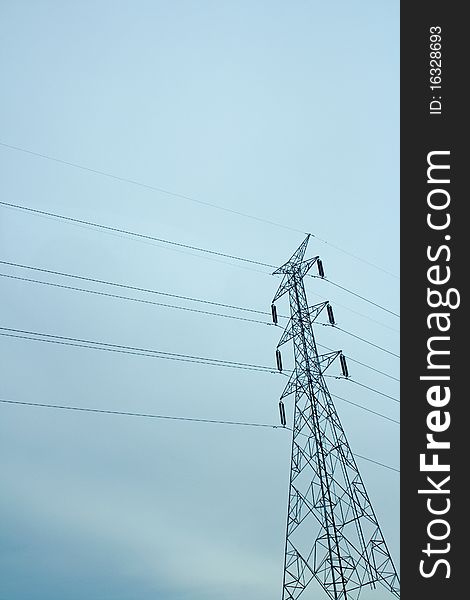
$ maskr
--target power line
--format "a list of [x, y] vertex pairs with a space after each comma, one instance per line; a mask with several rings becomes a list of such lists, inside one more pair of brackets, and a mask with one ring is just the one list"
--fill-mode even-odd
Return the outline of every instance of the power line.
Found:
[[[180, 295], [124, 284], [47, 269], [29, 266], [7, 261], [0, 260], [0, 264], [57, 275], [70, 278], [127, 289], [135, 290], [195, 302], [264, 315], [268, 315], [269, 313], [259, 310], [216, 302]], [[103, 296], [165, 307], [178, 309], [198, 313], [252, 322], [269, 325], [273, 324], [269, 321], [264, 321], [257, 319], [251, 319], [233, 315], [229, 315], [163, 303], [103, 292], [85, 289], [72, 286], [9, 275], [0, 273], [0, 276], [16, 280], [49, 286]], [[373, 346], [393, 355], [398, 357], [399, 356], [388, 350], [337, 326], [336, 328]], [[357, 360], [351, 359], [354, 362], [386, 376], [397, 381], [398, 379], [386, 373]], [[283, 315], [277, 315], [281, 318], [288, 319], [288, 317]], [[324, 326], [331, 326], [328, 324], [320, 324]], [[328, 349], [330, 349], [326, 346], [322, 346]]]
[[97, 413], [149, 418], [167, 420], [186, 421], [190, 422], [218, 424], [242, 426], [253, 427], [279, 429], [283, 429], [282, 426], [272, 425], [261, 423], [233, 421], [173, 416], [147, 413], [141, 413], [124, 411], [109, 410], [83, 407], [59, 405], [46, 403], [40, 403], [8, 400], [0, 398], [0, 402], [9, 404], [27, 406], [50, 408], [73, 411]]
[[[250, 322], [272, 326], [272, 322], [231, 315], [218, 313], [163, 303], [113, 294], [65, 285], [56, 283], [47, 282], [0, 273], [0, 277], [10, 278], [11, 279], [69, 290], [82, 292], [116, 299], [120, 299], [152, 305], [183, 310], [211, 316], [215, 316]], [[394, 380], [399, 381], [399, 379], [387, 373], [355, 359], [347, 355], [348, 360]], [[334, 351], [327, 346], [319, 344], [317, 345], [330, 351]], [[237, 307], [240, 310], [251, 310], [249, 309], [244, 309]], [[6, 261], [0, 261], [1, 264]]]
[[399, 421], [385, 415], [384, 414], [365, 407], [354, 402], [334, 394], [330, 394], [331, 396], [344, 402], [352, 405], [356, 407], [380, 417], [397, 424], [401, 424], [400, 423]]
[[357, 385], [367, 389], [376, 393], [382, 396], [392, 400], [397, 403], [400, 403], [400, 400], [381, 391], [371, 387], [363, 383], [353, 379], [349, 378], [348, 379], [348, 380]]
[[[371, 413], [384, 419], [395, 423], [400, 425], [399, 421], [381, 413], [368, 408], [349, 400], [335, 394], [330, 393], [330, 396], [335, 398], [343, 402], [347, 403], [365, 411]], [[358, 385], [363, 385], [363, 387], [368, 387], [349, 378], [342, 376], [326, 375], [326, 377], [343, 380], [353, 381], [354, 383], [358, 383]], [[289, 375], [293, 371], [283, 371], [282, 375], [283, 373], [287, 378]], [[385, 395], [381, 392], [373, 388], [367, 388], [380, 394]], [[399, 403], [399, 400], [389, 396], [386, 396], [392, 399]]]
[[365, 343], [397, 358], [400, 358], [400, 355], [397, 354], [388, 349], [385, 348], [369, 340], [342, 328], [337, 325], [332, 325], [328, 323], [318, 323], [319, 325], [327, 327], [332, 327], [340, 331]]
[[[74, 162], [68, 161], [37, 152], [21, 147], [5, 143], [0, 141], [0, 145], [6, 148], [41, 158], [106, 177], [116, 180], [175, 197], [183, 199], [231, 213], [299, 233], [304, 233], [303, 231], [280, 223], [239, 211], [197, 199], [191, 196], [173, 192], [162, 188], [146, 184], [133, 179], [121, 177], [111, 173], [91, 168]], [[322, 243], [331, 247], [361, 262], [379, 270], [397, 279], [397, 275], [372, 262], [354, 254], [313, 234], [310, 234]]]
[[356, 380], [349, 377], [330, 375], [325, 376], [339, 380], [344, 380], [349, 381], [357, 385], [367, 389], [382, 396], [392, 400], [397, 403], [400, 403], [400, 400], [381, 391], [376, 389]]
[[[117, 415], [131, 417], [137, 417], [153, 419], [170, 420], [183, 421], [197, 423], [204, 423], [251, 427], [290, 430], [290, 428], [279, 426], [260, 423], [245, 422], [218, 420], [162, 415], [147, 413], [142, 413], [123, 411], [119, 411], [82, 407], [61, 405], [45, 403], [38, 403], [0, 399], [1, 403], [31, 407], [37, 407], [89, 413], [112, 415]], [[373, 463], [397, 472], [400, 471], [393, 467], [361, 455], [355, 454], [356, 457]]]
[[170, 191], [166, 189], [143, 183], [133, 179], [127, 178], [68, 161], [60, 159], [15, 146], [0, 142], [1, 146], [55, 162], [116, 180], [122, 182], [130, 184], [178, 198], [186, 200], [233, 214], [251, 219], [285, 229], [300, 233], [305, 233], [300, 230], [283, 224], [216, 204], [197, 199], [191, 196]]
[[397, 279], [401, 279], [398, 275], [370, 261], [352, 253], [313, 234], [311, 234], [314, 238], [323, 243], [357, 260], [375, 268]]
[[147, 288], [104, 280], [95, 278], [48, 269], [6, 261], [0, 260], [0, 264], [11, 266], [19, 268], [41, 272], [60, 276], [85, 281], [137, 291], [169, 297], [194, 302], [206, 304], [230, 309], [265, 315], [270, 314], [265, 311], [218, 302], [165, 292]]
[[400, 474], [400, 470], [394, 467], [392, 467], [383, 463], [358, 454], [354, 453], [355, 458], [360, 458], [367, 461], [386, 468], [396, 472]]
[[309, 275], [314, 278], [323, 280], [338, 288], [343, 290], [356, 297], [388, 313], [399, 318], [400, 316], [399, 314], [387, 308], [382, 305], [371, 300], [366, 297], [361, 295], [354, 291], [331, 280], [326, 277], [321, 277], [317, 275]]
[[346, 334], [367, 344], [397, 358], [400, 358], [400, 355], [395, 353], [392, 351], [386, 348], [356, 334], [338, 326], [339, 325], [332, 325], [324, 323], [319, 323], [320, 325], [328, 327], [332, 327]]
[[[369, 365], [351, 357], [348, 354], [344, 356], [350, 361], [360, 365], [373, 371], [383, 375], [389, 378], [398, 382], [401, 380], [395, 377], [390, 374], [383, 371], [375, 368]], [[323, 344], [318, 343], [317, 346], [324, 349], [334, 352], [335, 350]]]
[[[215, 316], [271, 326], [274, 324], [269, 321], [266, 321], [233, 315], [225, 314], [185, 307], [164, 303], [103, 292], [56, 283], [43, 281], [0, 273], [0, 277], [10, 278], [9, 279], [48, 286], [66, 290], [75, 291], [107, 297], [158, 306], [192, 312], [205, 315]], [[351, 361], [383, 375], [394, 380], [399, 381], [400, 380], [387, 373], [348, 356]], [[238, 310], [245, 310], [253, 312], [259, 312], [262, 314], [269, 314], [261, 311], [255, 311], [251, 309], [237, 307]], [[210, 303], [202, 300], [190, 299], [194, 301]], [[326, 346], [318, 344], [324, 348], [329, 350], [333, 350]], [[189, 299], [187, 297], [172, 295], [181, 298]], [[221, 305], [229, 308], [231, 305]], [[1, 264], [7, 261], [0, 261]], [[119, 284], [109, 284], [113, 286]], [[5, 263], [9, 265], [14, 263]]]
[[4, 327], [0, 327], [0, 335], [34, 341], [44, 342], [120, 353], [186, 362], [205, 364], [215, 366], [227, 367], [271, 373], [276, 373], [276, 370], [272, 367], [247, 363], [182, 354], [110, 343], [91, 340], [86, 340], [65, 336], [36, 332]]
[[[50, 334], [0, 327], [0, 335], [6, 337], [77, 347], [89, 349], [106, 351], [141, 356], [166, 359], [171, 360], [216, 366], [228, 367], [232, 368], [278, 374], [278, 372], [272, 368], [267, 366], [216, 359], [158, 351], [124, 345], [112, 344], [104, 342], [85, 340], [64, 336], [59, 336]], [[339, 396], [334, 396], [339, 399], [367, 411], [392, 421], [394, 420], [382, 414], [345, 399]], [[385, 394], [354, 380], [350, 379], [352, 381], [382, 395], [390, 397]], [[344, 379], [341, 377], [330, 376], [339, 379]], [[287, 375], [287, 371], [282, 374]]]
[[46, 211], [2, 201], [0, 201], [1, 205], [43, 216], [50, 217], [64, 221], [96, 228], [101, 230], [128, 235], [139, 238], [153, 241], [212, 255], [224, 257], [230, 259], [271, 268], [275, 268], [271, 265], [258, 261], [221, 252], [169, 240], [116, 227], [100, 224], [93, 222]]
[[[233, 260], [265, 267], [272, 269], [276, 269], [273, 265], [263, 262], [217, 251], [182, 243], [132, 231], [93, 222], [33, 208], [6, 202], [0, 200], [0, 205], [42, 216], [58, 219], [62, 221], [94, 228], [103, 231], [128, 235], [135, 238], [157, 242], [169, 245], [176, 248], [183, 248], [214, 256], [224, 257]], [[327, 281], [353, 295], [389, 313], [400, 316], [381, 305], [345, 287], [335, 283], [331, 279]]]
[[115, 180], [174, 197], [182, 199], [206, 206], [261, 222], [298, 233], [306, 233], [298, 229], [276, 222], [240, 211], [198, 199], [191, 196], [175, 192], [159, 187], [151, 185], [132, 179], [120, 176], [107, 172], [57, 158], [51, 156], [1, 142], [1, 146], [55, 162]]
[[[254, 364], [175, 353], [112, 343], [70, 337], [5, 327], [0, 327], [0, 335], [10, 337], [35, 341], [52, 343], [64, 345], [143, 356], [187, 362], [212, 365], [271, 373], [278, 373], [273, 367]], [[365, 384], [349, 378], [348, 380], [388, 398], [398, 402], [399, 400]], [[343, 379], [343, 377], [331, 376], [326, 376], [338, 379]]]
[[371, 370], [395, 381], [399, 382], [400, 380], [399, 378], [395, 377], [388, 373], [378, 369], [351, 357], [349, 355], [345, 355], [345, 359], [346, 358], [350, 361], [360, 365]]
[[[352, 313], [360, 316], [368, 320], [394, 332], [398, 333], [401, 331], [394, 327], [384, 323], [365, 314], [361, 312], [351, 308], [350, 307], [340, 303], [335, 300], [334, 302], [335, 306], [338, 306]], [[316, 292], [312, 292], [311, 288], [309, 287], [310, 292], [314, 294], [319, 297], [324, 297]]]
[[206, 315], [215, 316], [244, 321], [272, 326], [273, 323], [266, 321], [233, 315], [224, 314], [187, 307], [184, 307], [171, 304], [157, 302], [149, 300], [130, 297], [82, 288], [55, 283], [42, 281], [29, 278], [14, 276], [2, 273], [0, 273], [0, 277], [8, 278], [25, 282], [39, 284], [64, 289], [118, 299], [126, 300], [134, 302], [157, 306], [182, 310]]
[[351, 357], [349, 355], [345, 355], [346, 358], [350, 361], [360, 365], [371, 370], [395, 381], [399, 382], [401, 380], [398, 378], [393, 376], [388, 373], [378, 369]]
[[400, 355], [393, 352], [388, 349], [384, 348], [384, 347], [374, 343], [369, 340], [342, 328], [338, 326], [334, 326], [334, 327], [350, 336], [362, 341], [367, 344], [393, 356], [400, 359]]

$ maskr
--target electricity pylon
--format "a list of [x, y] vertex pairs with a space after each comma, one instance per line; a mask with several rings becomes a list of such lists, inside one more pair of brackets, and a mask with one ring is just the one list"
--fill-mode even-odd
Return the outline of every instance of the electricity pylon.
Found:
[[283, 370], [279, 347], [289, 341], [293, 342], [295, 365], [280, 400], [281, 424], [286, 423], [283, 399], [291, 394], [295, 394], [291, 463], [282, 600], [295, 600], [315, 580], [322, 586], [328, 597], [337, 600], [357, 599], [364, 588], [376, 588], [377, 583], [399, 598], [399, 581], [397, 573], [324, 378], [324, 372], [338, 356], [346, 378], [348, 374], [345, 358], [340, 351], [322, 355], [318, 353], [312, 324], [326, 307], [330, 323], [334, 324], [334, 317], [328, 301], [309, 308], [303, 278], [316, 262], [320, 273], [323, 277], [323, 267], [318, 257], [304, 260], [309, 235], [290, 259], [273, 273], [284, 276], [272, 304], [273, 321], [277, 324], [277, 311], [274, 303], [285, 294], [289, 294], [291, 316], [276, 350], [278, 369]]

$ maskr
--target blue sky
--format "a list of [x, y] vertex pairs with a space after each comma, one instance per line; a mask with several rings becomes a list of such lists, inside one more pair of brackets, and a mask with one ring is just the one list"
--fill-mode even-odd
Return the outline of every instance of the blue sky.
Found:
[[[398, 2], [349, 3], [234, 1], [35, 2], [19, 1], [1, 4], [1, 142], [93, 168], [285, 225], [288, 229], [80, 170], [0, 146], [2, 200], [278, 265], [284, 263], [309, 231], [314, 234], [307, 253], [321, 256], [329, 278], [395, 311], [399, 310], [399, 279], [339, 251], [335, 246], [399, 274], [399, 95]], [[78, 413], [2, 404], [0, 426], [2, 465], [0, 598], [20, 600], [108, 600], [273, 598], [281, 592], [290, 444], [288, 431]], [[214, 419], [278, 423], [277, 404], [285, 379], [273, 375], [93, 351], [2, 337], [0, 341], [1, 399]], [[0, 207], [0, 259], [267, 311], [279, 282], [268, 270], [132, 239]], [[2, 326], [258, 364], [272, 364], [280, 330], [273, 327], [117, 300], [1, 278]], [[399, 353], [398, 319], [320, 280], [306, 284], [311, 304], [330, 299], [341, 327]], [[337, 407], [354, 452], [399, 467], [399, 426], [338, 400]], [[399, 474], [357, 459], [395, 561], [398, 565]], [[318, 326], [317, 340], [398, 378], [398, 359], [338, 331]], [[398, 420], [398, 404], [348, 382], [331, 380], [331, 392]], [[397, 398], [399, 383], [351, 362], [353, 378]], [[33, 274], [2, 265], [0, 273], [25, 277]], [[59, 277], [36, 275], [37, 280], [65, 283]], [[286, 403], [288, 422], [292, 417], [292, 401]], [[287, 366], [290, 360], [287, 346], [282, 352]]]

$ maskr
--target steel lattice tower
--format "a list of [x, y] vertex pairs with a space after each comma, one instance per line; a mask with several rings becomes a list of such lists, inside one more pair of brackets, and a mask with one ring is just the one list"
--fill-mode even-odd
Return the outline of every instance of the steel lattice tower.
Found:
[[273, 301], [273, 320], [277, 324], [277, 313], [274, 302], [288, 292], [290, 303], [290, 319], [276, 349], [278, 368], [283, 370], [279, 347], [292, 339], [294, 349], [295, 367], [281, 396], [280, 404], [281, 422], [285, 425], [284, 397], [295, 394], [295, 401], [285, 554], [282, 600], [297, 599], [313, 580], [317, 580], [329, 598], [336, 600], [357, 599], [364, 587], [375, 589], [378, 583], [399, 598], [399, 579], [348, 442], [325, 381], [324, 372], [339, 355], [344, 375], [348, 375], [344, 357], [340, 351], [322, 355], [318, 353], [312, 324], [326, 307], [331, 323], [335, 320], [328, 302], [308, 307], [303, 278], [318, 260], [319, 273], [324, 274], [318, 256], [304, 261], [309, 235], [289, 260], [273, 273], [284, 275]]

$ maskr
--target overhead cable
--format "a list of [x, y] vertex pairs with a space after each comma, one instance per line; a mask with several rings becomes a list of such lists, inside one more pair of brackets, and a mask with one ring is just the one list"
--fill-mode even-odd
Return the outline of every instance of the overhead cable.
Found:
[[21, 277], [0, 273], [0, 277], [3, 277], [21, 281], [59, 288], [107, 297], [146, 304], [192, 312], [202, 314], [244, 321], [272, 326], [272, 322], [235, 315], [230, 315], [188, 307], [180, 306], [143, 299], [109, 293], [56, 283], [37, 280], [29, 278]]
[[[150, 357], [164, 359], [226, 367], [270, 373], [279, 373], [274, 367], [234, 361], [189, 355], [112, 343], [90, 340], [58, 335], [4, 327], [0, 327], [0, 335], [8, 337], [30, 340], [91, 349]], [[355, 383], [374, 392], [398, 402], [399, 400], [365, 384], [349, 378], [347, 380]], [[344, 377], [329, 375], [325, 376], [337, 379], [344, 379]], [[287, 370], [283, 374], [287, 375]]]
[[[0, 141], [0, 145], [6, 148], [27, 154], [92, 173], [116, 180], [175, 197], [183, 199], [231, 213], [299, 233], [306, 233], [299, 229], [274, 221], [239, 211], [213, 203], [197, 199], [191, 196], [170, 191], [166, 189], [143, 183], [139, 181], [82, 165], [74, 162], [68, 161], [42, 153], [37, 152], [21, 147]], [[327, 245], [361, 262], [379, 270], [395, 278], [399, 277], [390, 271], [370, 261], [356, 255], [314, 234], [310, 234], [322, 243]]]
[[96, 278], [43, 268], [7, 261], [0, 260], [0, 264], [11, 266], [23, 269], [31, 270], [54, 275], [95, 283], [126, 289], [174, 298], [193, 302], [206, 304], [230, 309], [249, 312], [264, 315], [270, 314], [268, 312], [251, 308], [237, 306], [229, 304], [172, 293], [165, 292], [147, 288], [104, 280]]
[[[31, 283], [90, 294], [158, 306], [192, 312], [201, 314], [251, 322], [264, 325], [273, 326], [272, 321], [255, 319], [233, 315], [219, 313], [175, 305], [115, 294], [60, 284], [52, 282], [47, 282], [24, 277], [15, 276], [3, 273], [0, 273], [0, 277]], [[99, 283], [144, 291], [208, 304], [214, 304], [228, 308], [246, 311], [268, 315], [269, 313], [258, 310], [219, 303], [162, 292], [104, 281], [90, 278], [77, 276], [49, 270], [30, 267], [25, 267], [48, 273], [52, 273]], [[348, 355], [347, 358], [353, 362], [398, 382], [399, 379], [385, 372], [365, 363], [353, 358]], [[21, 267], [25, 266], [5, 261], [0, 261], [0, 264], [6, 264]], [[330, 347], [320, 344], [317, 345], [328, 350], [333, 351]], [[278, 317], [287, 318], [281, 315]]]
[[[9, 400], [0, 398], [0, 402], [6, 404], [17, 405], [29, 407], [38, 407], [80, 412], [85, 412], [110, 415], [117, 415], [129, 417], [139, 417], [143, 418], [182, 421], [197, 423], [205, 423], [226, 425], [250, 427], [291, 430], [289, 428], [276, 425], [272, 425], [259, 423], [205, 419], [188, 417], [180, 417], [147, 413], [142, 413], [101, 409], [45, 403], [41, 403], [18, 401]], [[399, 472], [399, 470], [395, 468], [370, 458], [358, 454], [354, 454], [356, 458], [362, 459], [394, 471]]]
[[171, 360], [233, 368], [271, 373], [276, 373], [274, 367], [265, 366], [247, 363], [204, 357], [162, 351], [119, 344], [115, 344], [92, 340], [87, 340], [65, 336], [30, 331], [4, 327], [0, 327], [0, 335], [34, 341], [44, 342], [99, 350], [113, 352]]
[[325, 375], [325, 377], [333, 378], [333, 379], [349, 381], [368, 390], [387, 398], [392, 400], [397, 403], [401, 403], [399, 399], [374, 388], [356, 380], [349, 377], [330, 375]]
[[399, 314], [384, 306], [383, 305], [373, 301], [366, 297], [352, 290], [333, 281], [326, 277], [321, 277], [317, 275], [310, 275], [311, 277], [325, 281], [330, 284], [349, 293], [350, 294], [372, 305], [390, 314], [399, 318], [400, 316]]
[[331, 327], [340, 331], [371, 346], [395, 357], [400, 359], [400, 355], [397, 354], [388, 349], [360, 336], [341, 327], [336, 324], [324, 323], [318, 323], [319, 325], [327, 327]]
[[[256, 260], [238, 256], [183, 243], [165, 239], [120, 228], [101, 224], [90, 221], [37, 209], [3, 201], [0, 201], [0, 205], [38, 215], [56, 219], [71, 223], [94, 228], [103, 231], [128, 235], [134, 238], [148, 240], [169, 245], [173, 247], [183, 248], [214, 256], [223, 257], [228, 259], [265, 267], [271, 269], [275, 269], [276, 267], [267, 263]], [[327, 281], [336, 285], [351, 294], [364, 300], [389, 313], [400, 316], [381, 305], [345, 287], [335, 283], [328, 279]]]
[[253, 427], [278, 429], [282, 429], [282, 426], [259, 423], [221, 420], [163, 415], [157, 414], [110, 410], [84, 407], [60, 405], [48, 403], [29, 402], [0, 399], [0, 402], [10, 404], [17, 405], [38, 407], [59, 409], [72, 411], [97, 413], [149, 418], [167, 420], [184, 421], [202, 423], [206, 423], [230, 425]]
[[273, 268], [271, 265], [258, 261], [221, 252], [203, 248], [183, 243], [165, 239], [150, 235], [136, 232], [116, 227], [101, 224], [85, 220], [58, 214], [21, 205], [0, 201], [0, 205], [5, 206], [39, 215], [53, 218], [76, 224], [84, 225], [106, 231], [128, 235], [134, 237], [153, 241], [212, 255], [218, 256], [247, 263]]

